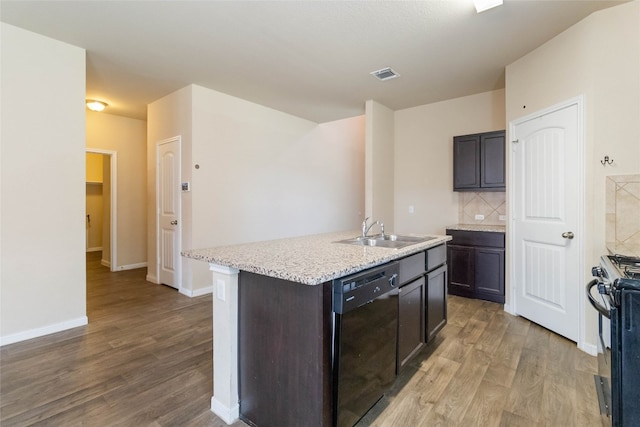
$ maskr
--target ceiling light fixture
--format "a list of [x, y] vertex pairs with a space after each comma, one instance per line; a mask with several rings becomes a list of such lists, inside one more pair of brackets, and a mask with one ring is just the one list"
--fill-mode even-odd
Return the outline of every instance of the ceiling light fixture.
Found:
[[392, 79], [399, 77], [399, 74], [389, 67], [384, 68], [370, 73], [370, 74], [375, 77], [382, 81], [384, 81]]
[[480, 13], [489, 9], [499, 6], [503, 4], [503, 0], [474, 0], [474, 3], [477, 13]]
[[103, 111], [108, 105], [108, 104], [102, 101], [91, 99], [87, 99], [86, 101], [86, 105], [90, 110], [98, 112]]

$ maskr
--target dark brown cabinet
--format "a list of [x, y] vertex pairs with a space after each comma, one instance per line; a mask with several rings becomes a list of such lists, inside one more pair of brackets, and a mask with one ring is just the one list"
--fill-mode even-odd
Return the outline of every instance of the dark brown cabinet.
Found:
[[475, 249], [475, 292], [480, 295], [485, 295], [489, 297], [495, 297], [496, 302], [504, 303], [504, 267], [505, 249], [479, 247]]
[[449, 276], [448, 283], [448, 290], [450, 294], [487, 300], [504, 304], [505, 300], [504, 287], [504, 262], [505, 257], [504, 240], [504, 233], [498, 232], [469, 231], [465, 230], [447, 230], [447, 234], [453, 237], [447, 246], [447, 260]]
[[397, 358], [398, 370], [402, 368], [421, 348], [424, 344], [424, 327], [423, 310], [425, 298], [425, 280], [423, 276], [401, 287], [399, 291], [398, 339], [398, 354]]
[[426, 288], [427, 288], [426, 309], [426, 328], [425, 337], [427, 342], [431, 341], [446, 324], [447, 318], [447, 265], [443, 265], [433, 270], [426, 275], [427, 279]]
[[248, 272], [241, 270], [238, 282], [238, 375], [240, 418], [250, 425], [273, 426], [331, 426], [332, 420], [332, 281], [315, 286], [310, 286]]
[[398, 341], [397, 360], [397, 368], [398, 372], [421, 348], [424, 344], [424, 329], [425, 281], [424, 276], [426, 265], [426, 252], [423, 251], [404, 258], [399, 261], [399, 285]]
[[473, 292], [474, 288], [475, 264], [475, 248], [467, 246], [454, 245], [450, 242], [447, 248], [447, 257], [449, 269], [449, 281], [448, 286], [450, 290], [461, 292]]
[[427, 342], [431, 341], [446, 324], [447, 318], [447, 284], [446, 245], [440, 245], [402, 259], [400, 261], [399, 281], [400, 285], [399, 294], [398, 342], [397, 362], [399, 372]]
[[454, 151], [454, 172], [453, 183], [454, 191], [504, 191], [506, 186], [505, 171], [505, 130], [485, 133], [475, 134], [454, 137], [453, 143]]

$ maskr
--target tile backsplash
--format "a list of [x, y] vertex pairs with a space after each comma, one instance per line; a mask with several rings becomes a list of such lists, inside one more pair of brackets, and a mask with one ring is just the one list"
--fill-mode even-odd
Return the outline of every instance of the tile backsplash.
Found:
[[606, 228], [605, 235], [607, 247], [611, 252], [634, 256], [640, 256], [640, 175], [620, 175], [616, 176], [608, 176], [606, 182]]
[[[506, 192], [459, 192], [459, 216], [458, 220], [459, 224], [465, 224], [472, 225], [476, 224], [489, 225], [505, 225], [506, 221], [500, 219], [500, 216], [506, 216]], [[483, 215], [485, 219], [479, 220], [475, 219], [476, 215]]]

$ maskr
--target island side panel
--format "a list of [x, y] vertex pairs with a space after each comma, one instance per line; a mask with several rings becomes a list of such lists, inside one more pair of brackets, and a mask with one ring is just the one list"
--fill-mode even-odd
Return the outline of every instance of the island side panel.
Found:
[[330, 426], [332, 418], [331, 397], [331, 312], [332, 306], [330, 281], [316, 287], [241, 271], [239, 279], [239, 332], [239, 378], [240, 418], [255, 426]]

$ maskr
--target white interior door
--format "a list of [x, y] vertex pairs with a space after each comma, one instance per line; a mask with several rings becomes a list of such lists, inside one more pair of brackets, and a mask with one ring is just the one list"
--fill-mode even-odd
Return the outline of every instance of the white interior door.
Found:
[[557, 333], [577, 342], [580, 328], [580, 291], [582, 282], [580, 249], [581, 245], [582, 173], [581, 164], [583, 155], [580, 126], [581, 122], [581, 104], [577, 101], [512, 124], [511, 132], [512, 148], [510, 204], [512, 216], [512, 246], [513, 254], [511, 291], [515, 293], [515, 312]]
[[157, 243], [158, 257], [158, 279], [160, 283], [179, 289], [180, 275], [180, 254], [181, 248], [180, 209], [181, 205], [180, 192], [180, 138], [172, 138], [172, 139], [158, 143], [157, 152], [157, 191], [158, 233]]

